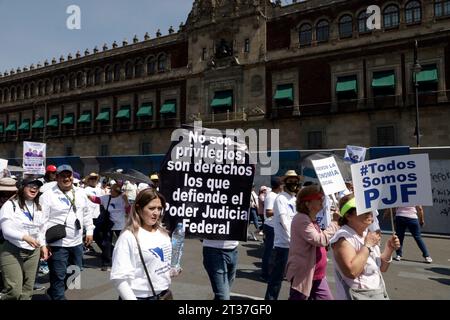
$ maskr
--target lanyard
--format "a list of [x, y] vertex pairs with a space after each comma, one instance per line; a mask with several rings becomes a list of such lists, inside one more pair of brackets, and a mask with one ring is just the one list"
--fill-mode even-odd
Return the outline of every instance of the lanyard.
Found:
[[[76, 213], [77, 209], [75, 203], [76, 199], [75, 197], [75, 193], [73, 189], [71, 190], [72, 194], [72, 198], [73, 196], [72, 200], [66, 193], [61, 190], [62, 191], [64, 195], [70, 203], [72, 208], [73, 208], [74, 213]], [[70, 212], [70, 209], [69, 210]]]
[[32, 206], [33, 210], [33, 214], [31, 214], [31, 212], [25, 202], [25, 206], [27, 210], [27, 211], [22, 210], [22, 211], [25, 215], [30, 221], [34, 221], [34, 215], [35, 211], [34, 206], [34, 202]]

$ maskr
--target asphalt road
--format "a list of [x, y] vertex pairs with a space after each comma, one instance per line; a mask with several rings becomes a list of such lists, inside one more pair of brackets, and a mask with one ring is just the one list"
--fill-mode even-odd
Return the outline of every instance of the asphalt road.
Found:
[[[425, 264], [419, 250], [411, 236], [405, 238], [404, 258], [401, 262], [393, 261], [389, 271], [384, 276], [388, 292], [392, 300], [446, 300], [450, 299], [450, 239], [440, 238], [424, 238], [434, 262], [430, 264]], [[176, 300], [211, 300], [213, 296], [208, 277], [203, 267], [201, 242], [196, 239], [186, 239], [183, 260], [183, 273], [173, 280], [172, 288]], [[236, 278], [232, 288], [232, 300], [263, 300], [267, 285], [259, 279], [261, 264], [260, 260], [263, 246], [261, 241], [253, 241], [241, 242], [239, 249], [239, 263]], [[84, 268], [81, 274], [81, 290], [69, 290], [66, 295], [69, 300], [115, 300], [119, 297], [109, 280], [109, 271], [100, 271], [100, 260], [98, 254], [92, 252], [86, 254]], [[334, 286], [333, 266], [330, 258], [328, 265], [328, 280], [334, 293]], [[281, 290], [279, 299], [284, 300], [288, 299], [289, 287], [288, 283], [284, 282]], [[48, 287], [48, 276], [40, 276], [37, 281]], [[44, 291], [36, 291], [34, 299], [45, 299]], [[384, 240], [388, 236], [383, 236]]]

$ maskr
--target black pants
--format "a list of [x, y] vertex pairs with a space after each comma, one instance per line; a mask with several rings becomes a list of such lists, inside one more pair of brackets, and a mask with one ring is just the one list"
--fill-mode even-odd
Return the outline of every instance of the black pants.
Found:
[[111, 265], [113, 247], [112, 242], [114, 233], [118, 238], [119, 236], [121, 231], [117, 230], [101, 231], [97, 229], [94, 229], [94, 240], [102, 251], [101, 257], [102, 261], [102, 266], [107, 266]]

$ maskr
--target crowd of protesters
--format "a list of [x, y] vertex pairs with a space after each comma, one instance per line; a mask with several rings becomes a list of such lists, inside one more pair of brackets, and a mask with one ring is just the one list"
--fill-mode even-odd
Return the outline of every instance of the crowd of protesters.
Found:
[[[48, 272], [50, 285], [47, 294], [52, 300], [65, 300], [67, 267], [76, 266], [82, 270], [84, 253], [91, 250], [93, 241], [101, 252], [101, 271], [111, 271], [110, 278], [121, 300], [150, 300], [171, 298], [171, 245], [170, 235], [162, 223], [166, 199], [159, 192], [159, 178], [157, 174], [150, 175], [151, 184], [109, 180], [94, 172], [83, 178], [69, 165], [49, 166], [43, 179], [31, 175], [17, 180], [10, 177], [0, 178], [0, 228], [2, 232], [0, 250], [0, 268], [3, 287], [1, 300], [28, 300], [32, 297], [37, 271]], [[289, 300], [375, 299], [389, 299], [382, 274], [388, 270], [395, 250], [399, 261], [402, 255], [401, 245], [406, 227], [411, 229], [427, 263], [432, 261], [417, 229], [424, 221], [422, 208], [398, 208], [397, 224], [400, 239], [394, 235], [387, 240], [382, 251], [381, 236], [375, 212], [357, 215], [354, 195], [349, 181], [347, 192], [337, 195], [339, 204], [330, 205], [331, 201], [318, 184], [303, 184], [303, 177], [290, 169], [281, 177], [273, 177], [269, 186], [253, 187], [249, 209], [249, 221], [253, 222], [256, 231], [250, 233], [251, 239], [258, 240], [257, 236], [263, 236], [261, 281], [267, 282], [265, 300], [277, 300], [284, 280], [290, 283]], [[215, 300], [228, 300], [237, 269], [239, 241], [205, 240], [203, 244], [203, 265], [210, 280]], [[332, 258], [336, 282], [336, 295], [333, 297], [326, 278], [329, 254]], [[330, 222], [325, 226], [319, 224], [319, 215], [328, 215]]]

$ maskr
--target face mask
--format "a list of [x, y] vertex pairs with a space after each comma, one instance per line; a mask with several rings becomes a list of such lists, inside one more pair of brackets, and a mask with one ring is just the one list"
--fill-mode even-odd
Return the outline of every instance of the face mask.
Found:
[[295, 193], [293, 192], [297, 192], [298, 188], [298, 184], [296, 183], [287, 183], [285, 184], [286, 188], [290, 191], [289, 192]]

